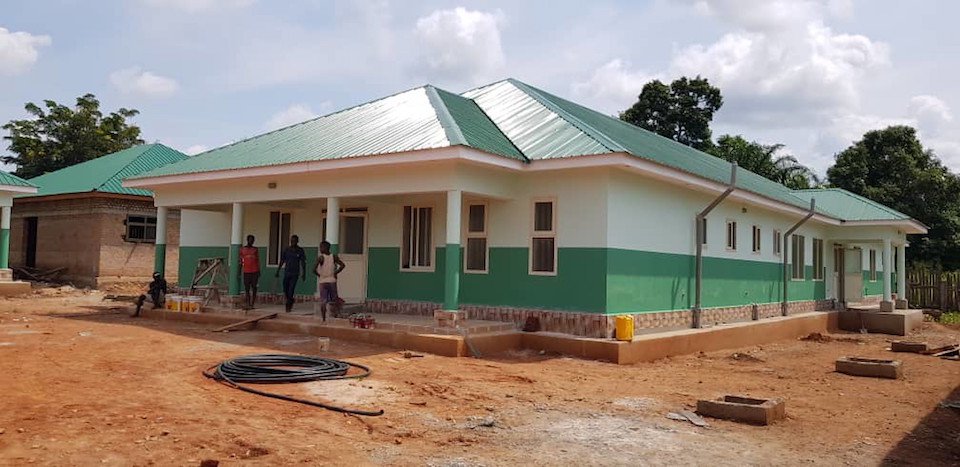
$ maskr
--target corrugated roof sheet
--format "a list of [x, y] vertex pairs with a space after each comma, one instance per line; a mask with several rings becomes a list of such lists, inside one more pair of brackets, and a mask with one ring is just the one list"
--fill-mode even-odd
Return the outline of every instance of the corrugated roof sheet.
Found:
[[0, 171], [0, 185], [23, 187], [36, 187], [33, 184], [15, 175], [6, 172]]
[[144, 144], [106, 155], [30, 179], [38, 188], [38, 193], [23, 195], [21, 197], [96, 192], [149, 196], [153, 196], [151, 191], [137, 188], [126, 188], [121, 185], [123, 179], [154, 169], [187, 159], [185, 154], [161, 144]]
[[818, 205], [835, 214], [835, 216], [845, 220], [854, 221], [881, 220], [910, 220], [910, 217], [884, 205], [845, 190], [837, 188], [798, 190], [794, 193], [799, 197], [808, 200], [815, 197]]
[[442, 123], [449, 116], [451, 125], [456, 135], [462, 137], [462, 141], [454, 138], [448, 138], [454, 144], [462, 144], [492, 153], [524, 161], [528, 160], [507, 136], [503, 134], [497, 126], [474, 101], [466, 98], [437, 88], [429, 87], [428, 89], [435, 93], [441, 101], [438, 111]]

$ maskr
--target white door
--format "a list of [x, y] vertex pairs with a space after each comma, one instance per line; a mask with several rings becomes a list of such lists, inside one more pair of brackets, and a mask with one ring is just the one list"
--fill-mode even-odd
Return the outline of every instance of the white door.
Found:
[[[366, 295], [367, 265], [367, 224], [366, 212], [343, 212], [340, 219], [339, 256], [345, 265], [345, 269], [338, 275], [337, 286], [340, 297], [348, 303], [355, 303], [364, 302]], [[324, 219], [324, 236], [326, 231], [326, 219]]]
[[858, 248], [845, 250], [844, 255], [844, 298], [846, 302], [858, 302], [863, 300], [863, 275], [862, 250]]

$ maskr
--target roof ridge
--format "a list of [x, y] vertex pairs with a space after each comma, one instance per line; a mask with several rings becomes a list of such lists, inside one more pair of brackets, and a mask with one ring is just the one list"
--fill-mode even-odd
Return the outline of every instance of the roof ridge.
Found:
[[[115, 177], [136, 162], [143, 156], [157, 149], [158, 146], [164, 146], [159, 143], [146, 143], [141, 145], [133, 146], [126, 149], [134, 149], [142, 146], [145, 148], [138, 153], [138, 154], [108, 177], [95, 187], [92, 191], [97, 192], [106, 185]], [[110, 154], [105, 155], [109, 156]]]
[[508, 78], [499, 82], [505, 81], [519, 88], [549, 110], [554, 113], [609, 150], [616, 152], [629, 152], [627, 149], [603, 133], [558, 107], [542, 96], [540, 90], [513, 78]]
[[460, 145], [467, 146], [468, 143], [459, 126], [439, 94], [437, 88], [431, 85], [426, 85], [424, 88], [429, 102], [434, 109], [436, 115], [439, 123], [444, 131], [448, 141], [452, 145]]
[[437, 97], [443, 104], [444, 110], [447, 116], [449, 116], [454, 123], [458, 134], [464, 138], [465, 145], [471, 146], [463, 133], [459, 123], [450, 112], [445, 97], [439, 93], [446, 93], [453, 98], [462, 100], [469, 103], [485, 120], [489, 122], [499, 135], [503, 137], [510, 145], [523, 159], [523, 161], [529, 163], [530, 159], [498, 125], [474, 99], [439, 88], [432, 86], [427, 86], [436, 93]]

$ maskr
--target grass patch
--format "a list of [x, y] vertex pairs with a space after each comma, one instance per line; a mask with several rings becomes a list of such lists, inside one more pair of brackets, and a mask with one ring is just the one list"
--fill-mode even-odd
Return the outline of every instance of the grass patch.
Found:
[[943, 313], [940, 318], [940, 322], [944, 324], [960, 325], [960, 311], [955, 312]]

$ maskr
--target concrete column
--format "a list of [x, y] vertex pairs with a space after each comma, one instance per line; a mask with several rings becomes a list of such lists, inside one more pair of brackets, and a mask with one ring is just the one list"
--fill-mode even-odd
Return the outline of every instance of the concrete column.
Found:
[[241, 289], [239, 255], [243, 234], [242, 230], [243, 222], [243, 207], [241, 203], [233, 203], [232, 208], [231, 239], [228, 262], [229, 266], [228, 295], [239, 295]]
[[901, 309], [907, 309], [908, 307], [906, 287], [906, 273], [905, 252], [906, 244], [903, 244], [897, 247], [897, 295], [896, 308]]
[[168, 208], [163, 206], [157, 208], [156, 238], [155, 243], [155, 258], [154, 271], [159, 272], [161, 276], [165, 276], [165, 265], [167, 237], [167, 224]]
[[9, 269], [9, 253], [10, 235], [11, 213], [11, 206], [0, 207], [0, 269]]
[[444, 310], [455, 311], [459, 309], [459, 298], [460, 260], [461, 253], [460, 249], [462, 194], [461, 190], [451, 190], [447, 192], [446, 217], [446, 236], [445, 255]]
[[333, 197], [327, 197], [327, 204], [326, 229], [326, 235], [324, 239], [331, 244], [331, 253], [335, 254], [339, 253], [339, 243], [340, 205], [339, 198]]
[[893, 307], [891, 285], [891, 270], [892, 266], [891, 261], [891, 242], [888, 238], [883, 241], [882, 260], [882, 282], [883, 298], [880, 307], [881, 311], [892, 311]]

